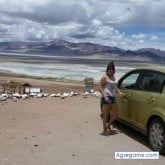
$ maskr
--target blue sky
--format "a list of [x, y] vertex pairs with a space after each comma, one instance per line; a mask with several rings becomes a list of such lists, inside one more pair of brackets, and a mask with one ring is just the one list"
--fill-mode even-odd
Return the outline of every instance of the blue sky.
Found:
[[165, 0], [39, 0], [0, 0], [0, 42], [9, 41], [50, 41], [56, 39], [62, 39], [73, 42], [90, 42], [104, 45], [113, 46], [125, 49], [155, 48], [158, 49], [165, 50], [165, 12], [164, 8], [165, 4]]

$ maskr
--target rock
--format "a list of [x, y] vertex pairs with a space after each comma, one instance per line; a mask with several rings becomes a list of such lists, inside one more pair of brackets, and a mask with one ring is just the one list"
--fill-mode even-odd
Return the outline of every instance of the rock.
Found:
[[1, 94], [0, 97], [0, 101], [6, 101], [8, 99], [8, 95], [6, 94]]

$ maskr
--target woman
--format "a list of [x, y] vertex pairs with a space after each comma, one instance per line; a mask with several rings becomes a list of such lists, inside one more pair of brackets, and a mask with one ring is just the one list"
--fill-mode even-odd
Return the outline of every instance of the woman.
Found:
[[[118, 117], [117, 105], [116, 100], [116, 93], [119, 92], [122, 96], [122, 94], [117, 87], [117, 83], [114, 73], [115, 75], [115, 66], [113, 62], [111, 62], [107, 65], [106, 74], [106, 75], [102, 77], [100, 82], [99, 85], [99, 90], [102, 95], [103, 99], [102, 98], [103, 108], [103, 132], [100, 134], [104, 135], [108, 135], [111, 134], [111, 130], [112, 131], [110, 126], [114, 120]], [[107, 122], [109, 118], [110, 115], [110, 119], [108, 123]]]

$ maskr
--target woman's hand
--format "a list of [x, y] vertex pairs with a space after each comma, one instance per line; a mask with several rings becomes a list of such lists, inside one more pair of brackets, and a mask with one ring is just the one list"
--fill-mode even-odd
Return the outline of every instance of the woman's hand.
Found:
[[120, 97], [124, 97], [125, 95], [126, 94], [120, 91], [119, 94]]
[[108, 101], [108, 97], [106, 96], [104, 96], [104, 100], [107, 101]]
[[122, 91], [120, 94], [121, 97], [124, 97], [125, 95]]
[[126, 95], [118, 89], [117, 88], [118, 94], [119, 92], [120, 97], [124, 97]]

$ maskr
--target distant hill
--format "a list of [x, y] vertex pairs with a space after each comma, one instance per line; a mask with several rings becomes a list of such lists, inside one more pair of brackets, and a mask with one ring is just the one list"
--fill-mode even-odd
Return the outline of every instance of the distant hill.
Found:
[[72, 43], [67, 41], [61, 40], [52, 40], [54, 41], [46, 42], [0, 42], [0, 52], [24, 53], [41, 54], [45, 54], [45, 55], [49, 54], [53, 55], [70, 56], [86, 56], [97, 55], [105, 57], [110, 57], [114, 59], [127, 59], [136, 60], [157, 61], [157, 62], [161, 61], [165, 62], [165, 51], [162, 51], [158, 49], [148, 48], [147, 50], [146, 48], [135, 50], [136, 51], [131, 50], [127, 50], [121, 49], [117, 47], [103, 46], [105, 45], [96, 44], [87, 42], [83, 43]]

